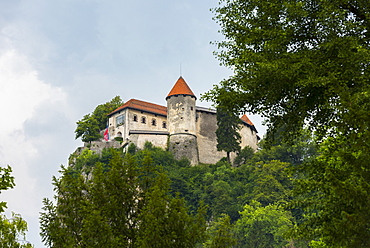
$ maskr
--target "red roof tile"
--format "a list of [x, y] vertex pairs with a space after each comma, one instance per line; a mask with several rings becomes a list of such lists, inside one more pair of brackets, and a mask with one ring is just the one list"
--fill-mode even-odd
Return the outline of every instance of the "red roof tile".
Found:
[[240, 119], [244, 122], [252, 126], [254, 126], [254, 125], [246, 115], [244, 114]]
[[244, 114], [240, 119], [245, 123], [250, 126], [250, 128], [256, 132], [257, 134], [258, 132], [254, 125], [246, 115]]
[[129, 108], [142, 111], [148, 112], [161, 115], [163, 116], [167, 116], [167, 108], [163, 106], [147, 102], [139, 100], [134, 99], [130, 99], [130, 100], [109, 114], [107, 115], [110, 116], [119, 111], [124, 109]]
[[171, 96], [178, 95], [188, 95], [196, 97], [195, 96], [194, 94], [183, 78], [180, 75], [180, 77], [177, 81], [168, 95], [167, 95], [166, 99]]

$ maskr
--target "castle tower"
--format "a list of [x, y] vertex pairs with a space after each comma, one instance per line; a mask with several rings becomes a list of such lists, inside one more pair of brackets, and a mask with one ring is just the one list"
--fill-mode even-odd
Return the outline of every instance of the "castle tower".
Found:
[[167, 120], [169, 135], [169, 149], [174, 155], [176, 159], [180, 159], [184, 157], [188, 158], [191, 162], [192, 165], [198, 164], [199, 160], [196, 131], [196, 97], [182, 77], [180, 77], [175, 84], [166, 98], [167, 104]]

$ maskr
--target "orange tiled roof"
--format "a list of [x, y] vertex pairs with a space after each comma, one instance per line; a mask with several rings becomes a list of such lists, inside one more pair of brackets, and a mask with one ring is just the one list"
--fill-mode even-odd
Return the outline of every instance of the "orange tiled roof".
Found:
[[244, 114], [240, 119], [245, 123], [250, 126], [250, 128], [256, 132], [257, 134], [258, 132], [254, 125], [246, 115]]
[[147, 102], [139, 100], [133, 99], [131, 99], [125, 103], [121, 106], [109, 114], [107, 115], [110, 116], [119, 111], [124, 109], [129, 108], [142, 111], [148, 112], [161, 115], [163, 116], [167, 116], [167, 108], [163, 106]]
[[244, 114], [240, 119], [244, 122], [252, 126], [254, 126], [254, 125], [246, 115]]
[[180, 77], [177, 81], [168, 95], [167, 95], [166, 99], [171, 96], [178, 95], [188, 95], [196, 97], [195, 96], [194, 94], [183, 78], [180, 75]]

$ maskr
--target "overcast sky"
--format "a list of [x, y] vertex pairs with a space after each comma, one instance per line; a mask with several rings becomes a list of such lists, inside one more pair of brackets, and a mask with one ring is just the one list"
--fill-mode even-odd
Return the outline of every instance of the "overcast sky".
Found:
[[[43, 247], [39, 235], [39, 215], [42, 205], [42, 199], [53, 195], [51, 180], [53, 175], [57, 176], [61, 164], [67, 165], [68, 156], [83, 142], [74, 139], [74, 131], [78, 120], [91, 111], [99, 104], [104, 103], [119, 94], [124, 101], [134, 98], [166, 106], [165, 98], [180, 75], [180, 63], [182, 68], [182, 75], [192, 90], [198, 97], [220, 81], [232, 74], [229, 70], [220, 66], [212, 52], [217, 48], [209, 42], [224, 39], [218, 32], [219, 27], [212, 19], [213, 15], [210, 9], [217, 6], [219, 0], [148, 0], [144, 1], [106, 0], [0, 0], [0, 166], [12, 165], [16, 183], [15, 189], [2, 193], [0, 201], [8, 201], [8, 212], [13, 211], [22, 215], [29, 225], [27, 239], [37, 247]], [[265, 132], [260, 119], [251, 117], [261, 136]], [[211, 104], [198, 101], [197, 105], [207, 107]]]

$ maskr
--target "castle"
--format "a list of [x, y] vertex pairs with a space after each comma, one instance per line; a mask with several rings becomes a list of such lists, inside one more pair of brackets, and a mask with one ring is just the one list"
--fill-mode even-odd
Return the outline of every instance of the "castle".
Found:
[[[185, 157], [190, 160], [192, 165], [200, 163], [212, 164], [217, 162], [221, 158], [226, 156], [226, 152], [217, 151], [217, 141], [216, 132], [217, 126], [216, 115], [216, 111], [206, 108], [196, 106], [196, 97], [190, 88], [181, 76], [166, 97], [167, 107], [143, 101], [132, 99], [128, 101], [108, 115], [109, 119], [108, 131], [110, 141], [117, 137], [123, 137], [123, 146], [133, 142], [137, 147], [142, 148], [147, 140], [155, 146], [163, 148], [168, 148], [174, 155], [178, 159]], [[242, 122], [240, 131], [241, 137], [241, 147], [249, 146], [256, 150], [257, 148], [258, 137], [256, 128], [246, 115], [241, 117]]]

